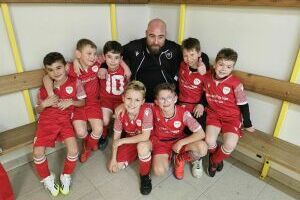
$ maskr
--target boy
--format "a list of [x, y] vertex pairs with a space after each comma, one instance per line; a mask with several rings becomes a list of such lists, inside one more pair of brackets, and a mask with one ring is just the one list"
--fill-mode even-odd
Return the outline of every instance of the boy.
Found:
[[[203, 141], [205, 134], [200, 125], [187, 110], [180, 106], [176, 105], [177, 97], [174, 85], [168, 83], [158, 84], [155, 90], [155, 104], [153, 108], [154, 129], [149, 142], [144, 147], [144, 151], [151, 150], [153, 155], [153, 168], [154, 172], [157, 176], [161, 176], [165, 174], [169, 167], [173, 151], [176, 155], [174, 165], [174, 174], [177, 179], [183, 179], [184, 173], [184, 163], [194, 161], [206, 155], [207, 151], [207, 144]], [[184, 130], [187, 126], [193, 133], [188, 136], [185, 135]]]
[[124, 88], [127, 82], [124, 69], [120, 64], [122, 57], [121, 58], [122, 48], [121, 44], [116, 41], [109, 41], [104, 44], [103, 51], [105, 62], [101, 65], [107, 65], [108, 70], [105, 79], [100, 79], [100, 102], [103, 115], [103, 132], [101, 137], [99, 141], [99, 149], [104, 150], [108, 143], [107, 139], [108, 131], [108, 127], [114, 110], [118, 105], [122, 103], [122, 95], [124, 91]]
[[[209, 158], [208, 175], [214, 178], [216, 171], [221, 171], [223, 167], [223, 160], [229, 157], [231, 153], [235, 148], [239, 139], [242, 135], [241, 128], [241, 116], [242, 114], [244, 128], [252, 133], [254, 130], [251, 123], [249, 109], [245, 92], [242, 84], [239, 79], [232, 75], [232, 72], [238, 56], [236, 52], [229, 48], [224, 48], [218, 52], [215, 60], [214, 71], [205, 75], [204, 86], [208, 104], [207, 115], [206, 140], [210, 154]], [[217, 146], [217, 138], [221, 131], [222, 133], [223, 141], [222, 145]]]
[[[178, 98], [179, 100], [179, 104], [186, 108], [189, 112], [193, 113], [194, 116], [201, 125], [204, 130], [205, 128], [205, 123], [206, 113], [204, 113], [204, 104], [202, 96], [203, 92], [203, 76], [206, 72], [206, 67], [201, 59], [201, 54], [200, 43], [198, 39], [194, 38], [186, 38], [182, 43], [183, 62], [181, 62], [178, 75], [179, 89], [179, 94]], [[199, 178], [202, 176], [203, 169], [202, 168], [202, 160], [197, 160], [192, 163], [192, 173], [194, 177]], [[201, 73], [199, 73], [199, 68], [200, 70]]]
[[[60, 190], [62, 194], [68, 194], [71, 181], [71, 175], [75, 168], [78, 155], [78, 149], [71, 121], [72, 114], [75, 107], [79, 107], [84, 106], [84, 99], [86, 96], [83, 86], [79, 80], [67, 76], [65, 67], [66, 62], [63, 56], [59, 53], [55, 52], [51, 52], [45, 56], [43, 62], [47, 73], [53, 82], [55, 95], [48, 96], [45, 87], [40, 88], [38, 95], [38, 101], [36, 111], [40, 114], [34, 141], [33, 154], [35, 167], [39, 176], [44, 184], [46, 189], [48, 189], [53, 196], [57, 196]], [[55, 176], [49, 171], [48, 164], [45, 154], [46, 147], [54, 147], [56, 140], [62, 141], [66, 144], [67, 152], [67, 157], [64, 164], [63, 172], [60, 177], [61, 187], [58, 186], [55, 182]]]
[[123, 97], [123, 101], [125, 109], [125, 113], [117, 116], [114, 123], [114, 139], [112, 147], [112, 155], [111, 159], [108, 164], [108, 168], [110, 172], [116, 172], [123, 169], [136, 159], [138, 155], [139, 160], [141, 184], [140, 190], [142, 194], [146, 195], [150, 193], [148, 173], [150, 171], [151, 163], [151, 151], [142, 151], [143, 142], [148, 141], [150, 136], [150, 133], [153, 128], [153, 118], [152, 111], [150, 107], [144, 104], [146, 91], [145, 87], [142, 82], [136, 81], [131, 81], [126, 87]]
[[[73, 120], [73, 125], [77, 135], [79, 138], [83, 139], [82, 144], [82, 151], [80, 157], [80, 162], [85, 163], [90, 156], [92, 150], [96, 150], [98, 141], [102, 133], [103, 127], [102, 117], [102, 113], [100, 108], [99, 95], [99, 81], [97, 75], [100, 65], [96, 60], [96, 51], [97, 47], [93, 42], [87, 39], [81, 39], [77, 42], [75, 54], [76, 58], [76, 62], [80, 65], [80, 75], [76, 75], [75, 70], [74, 63], [68, 64], [67, 68], [68, 76], [76, 78], [77, 77], [83, 84], [87, 95], [85, 107], [75, 108]], [[92, 130], [90, 134], [88, 134], [87, 125], [88, 121]], [[52, 82], [50, 82], [50, 90], [50, 94], [52, 91]], [[49, 84], [45, 83], [45, 86], [47, 89]]]

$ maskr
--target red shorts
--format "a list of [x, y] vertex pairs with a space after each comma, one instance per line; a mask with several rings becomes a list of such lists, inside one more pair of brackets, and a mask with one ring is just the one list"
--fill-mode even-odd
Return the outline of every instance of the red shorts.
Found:
[[208, 110], [207, 115], [206, 124], [208, 125], [206, 126], [211, 125], [221, 128], [221, 133], [225, 133], [229, 132], [237, 134], [240, 137], [242, 137], [241, 124], [241, 118], [237, 117], [233, 118], [235, 117], [230, 118], [228, 117], [221, 117], [215, 113]]
[[129, 164], [136, 160], [138, 155], [137, 150], [137, 144], [124, 144], [120, 146], [119, 145], [117, 152], [117, 162], [128, 162], [128, 164]]
[[79, 107], [75, 108], [74, 115], [72, 119], [73, 120], [80, 120], [87, 121], [89, 119], [103, 119], [102, 110], [100, 108], [100, 104], [99, 104], [93, 103], [95, 104], [89, 104], [82, 107]]
[[171, 159], [173, 150], [172, 149], [173, 144], [175, 144], [179, 139], [167, 141], [160, 141], [156, 136], [152, 136], [150, 137], [150, 141], [152, 144], [152, 155], [154, 156], [158, 154], [168, 154], [169, 158], [170, 159]]
[[55, 122], [51, 120], [45, 121], [47, 120], [39, 120], [38, 123], [36, 133], [35, 132], [34, 146], [54, 147], [56, 141], [63, 141], [68, 138], [71, 137], [75, 137], [74, 131], [72, 126], [71, 121], [67, 120], [59, 121], [59, 119]]
[[113, 113], [114, 111], [114, 109], [119, 105], [123, 103], [122, 99], [120, 98], [116, 99], [108, 98], [101, 98], [100, 104], [101, 106], [101, 108], [105, 108], [111, 110]]

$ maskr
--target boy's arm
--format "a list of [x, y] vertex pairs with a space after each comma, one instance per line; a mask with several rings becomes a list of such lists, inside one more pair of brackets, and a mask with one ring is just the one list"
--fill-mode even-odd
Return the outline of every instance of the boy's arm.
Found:
[[151, 130], [151, 129], [149, 130], [143, 130], [142, 133], [132, 137], [126, 137], [119, 140], [117, 144], [118, 144], [118, 146], [125, 144], [132, 144], [141, 142], [146, 141], [148, 141], [150, 136]]
[[80, 63], [78, 60], [78, 59], [75, 58], [73, 62], [73, 67], [74, 71], [78, 77], [79, 75], [80, 77], [82, 68]]
[[80, 99], [76, 100], [70, 99], [61, 99], [57, 105], [59, 109], [64, 110], [71, 106], [80, 107], [84, 106], [85, 104], [85, 99]]
[[43, 78], [43, 83], [48, 95], [49, 96], [53, 96], [54, 94], [53, 84], [53, 80], [48, 76], [50, 75], [45, 75]]
[[252, 127], [252, 123], [250, 117], [249, 104], [247, 103], [248, 104], [240, 105], [239, 106], [240, 110], [242, 114], [244, 128], [248, 131], [250, 132], [254, 132], [255, 130], [253, 126]]
[[119, 140], [121, 136], [121, 133], [115, 132], [114, 131], [113, 139], [112, 150], [112, 154], [111, 159], [108, 163], [108, 167], [107, 165], [109, 171], [112, 172], [113, 172], [113, 168], [117, 165], [117, 158], [116, 160], [117, 154], [118, 146], [115, 145], [115, 142]]
[[39, 97], [38, 104], [36, 107], [36, 109], [37, 113], [41, 113], [45, 108], [56, 105], [58, 101], [58, 97], [54, 95], [52, 96], [47, 97], [45, 100], [41, 100]]
[[120, 64], [123, 69], [124, 69], [124, 73], [127, 80], [130, 80], [132, 74], [130, 69], [128, 65], [122, 60], [121, 60]]

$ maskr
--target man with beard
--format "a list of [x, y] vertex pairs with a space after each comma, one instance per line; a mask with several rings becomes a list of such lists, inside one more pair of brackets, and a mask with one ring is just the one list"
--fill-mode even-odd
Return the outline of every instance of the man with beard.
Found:
[[182, 55], [180, 46], [174, 42], [166, 39], [166, 26], [165, 22], [160, 19], [154, 19], [149, 22], [146, 32], [146, 37], [141, 39], [135, 40], [130, 42], [124, 46], [124, 51], [123, 58], [126, 63], [130, 67], [132, 74], [131, 78], [134, 80], [138, 80], [144, 83], [147, 89], [146, 96], [146, 102], [153, 102], [154, 98], [154, 89], [156, 85], [166, 82], [171, 83], [175, 83], [177, 80], [177, 74], [179, 67], [179, 65], [182, 60]]

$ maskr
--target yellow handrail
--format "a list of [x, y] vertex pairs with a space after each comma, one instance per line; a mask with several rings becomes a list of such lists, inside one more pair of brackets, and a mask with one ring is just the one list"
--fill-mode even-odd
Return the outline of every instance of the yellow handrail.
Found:
[[185, 4], [181, 4], [180, 7], [180, 14], [179, 27], [178, 40], [178, 44], [181, 44], [183, 40], [184, 36], [185, 28], [185, 16], [186, 6]]
[[[7, 31], [10, 43], [13, 52], [14, 62], [15, 60], [16, 69], [18, 73], [23, 72], [23, 68], [19, 51], [16, 40], [14, 31], [11, 20], [9, 10], [8, 5], [4, 3], [2, 3], [1, 6], [1, 8], [3, 16]], [[35, 120], [35, 116], [33, 111], [33, 107], [30, 99], [29, 92], [28, 90], [23, 90], [25, 91], [22, 91], [29, 119], [30, 122], [34, 122]]]
[[111, 32], [112, 40], [116, 40], [118, 39], [117, 32], [116, 14], [116, 4], [110, 4], [110, 12], [111, 28]]

